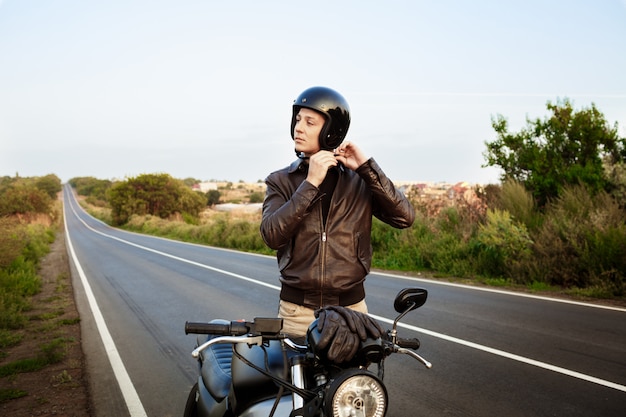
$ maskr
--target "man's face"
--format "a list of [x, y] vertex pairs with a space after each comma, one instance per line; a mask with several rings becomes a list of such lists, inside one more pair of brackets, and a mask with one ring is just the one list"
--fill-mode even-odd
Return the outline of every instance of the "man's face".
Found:
[[298, 152], [302, 152], [307, 156], [314, 154], [320, 150], [319, 137], [325, 122], [325, 118], [319, 113], [313, 110], [306, 108], [301, 108], [296, 116], [296, 122], [294, 128], [294, 134], [295, 150]]

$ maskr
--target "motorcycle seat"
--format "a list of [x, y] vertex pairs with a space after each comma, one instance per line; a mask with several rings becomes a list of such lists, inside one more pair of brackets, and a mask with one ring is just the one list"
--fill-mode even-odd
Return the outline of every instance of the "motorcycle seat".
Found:
[[216, 401], [221, 402], [227, 396], [230, 389], [231, 381], [232, 345], [228, 344], [216, 344], [206, 349], [201, 353], [201, 357], [203, 365], [201, 368], [201, 377], [206, 388]]

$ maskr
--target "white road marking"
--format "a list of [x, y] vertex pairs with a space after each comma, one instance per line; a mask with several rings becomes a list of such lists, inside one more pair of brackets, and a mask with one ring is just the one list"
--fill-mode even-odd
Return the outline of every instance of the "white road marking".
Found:
[[110, 363], [122, 393], [131, 417], [147, 417], [145, 410], [135, 388], [125, 367], [104, 319], [87, 278], [74, 250], [68, 230], [65, 212], [64, 217], [65, 232], [67, 244], [71, 257], [80, 277], [92, 313]]
[[[398, 326], [420, 333], [506, 358], [572, 377], [576, 378], [621, 391], [626, 392], [626, 386], [567, 369], [486, 346], [411, 325], [399, 323]], [[280, 287], [227, 271], [159, 251], [133, 243], [111, 235], [95, 230], [84, 222], [72, 208], [78, 219], [89, 229], [98, 234], [128, 245], [196, 266], [279, 291]], [[532, 294], [521, 294], [500, 290], [476, 287], [451, 283], [440, 282], [377, 272], [376, 275], [388, 276], [394, 278], [426, 282], [430, 284], [446, 285], [470, 289], [504, 294], [564, 303], [620, 311], [626, 311], [626, 309], [578, 302], [531, 295]], [[380, 321], [392, 324], [394, 320], [371, 314], [369, 315]]]
[[536, 295], [509, 291], [491, 288], [481, 287], [442, 281], [432, 280], [415, 277], [402, 276], [393, 274], [377, 272], [376, 275], [386, 276], [398, 279], [421, 282], [435, 285], [448, 286], [473, 290], [513, 296], [566, 304], [575, 305], [593, 308], [610, 310], [615, 311], [626, 312], [626, 308], [588, 303], [583, 302]]
[[[398, 323], [398, 327], [402, 327], [413, 331], [458, 344], [516, 361], [527, 364], [558, 373], [576, 378], [621, 391], [626, 392], [626, 386], [567, 369], [504, 351], [454, 337], [415, 326], [409, 325], [402, 323]], [[393, 324], [393, 320], [388, 319], [377, 315], [369, 314], [374, 318], [385, 323]]]

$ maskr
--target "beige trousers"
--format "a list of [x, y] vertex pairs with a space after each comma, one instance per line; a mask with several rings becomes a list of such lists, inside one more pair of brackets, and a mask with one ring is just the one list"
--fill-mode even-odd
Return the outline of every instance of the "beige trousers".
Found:
[[[309, 326], [315, 319], [314, 313], [315, 309], [303, 306], [286, 301], [280, 299], [278, 317], [283, 318], [283, 332], [293, 337], [300, 337], [305, 336]], [[367, 314], [368, 312], [367, 306], [365, 300], [346, 307]]]

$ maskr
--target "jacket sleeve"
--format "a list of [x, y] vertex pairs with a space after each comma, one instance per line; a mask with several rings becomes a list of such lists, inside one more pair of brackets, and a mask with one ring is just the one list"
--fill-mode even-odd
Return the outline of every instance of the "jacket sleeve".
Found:
[[385, 174], [373, 158], [371, 158], [356, 170], [359, 175], [369, 186], [372, 193], [373, 205], [373, 214], [382, 221], [396, 228], [405, 228], [409, 227], [413, 224], [415, 217], [415, 212], [411, 204], [405, 196], [397, 189], [389, 178]]
[[318, 194], [318, 188], [307, 181], [302, 182], [290, 197], [279, 185], [279, 181], [275, 181], [275, 177], [271, 176], [266, 179], [267, 190], [263, 206], [260, 230], [263, 239], [268, 246], [273, 249], [278, 249], [287, 244], [290, 240], [301, 222], [310, 212], [310, 208], [315, 201]]

